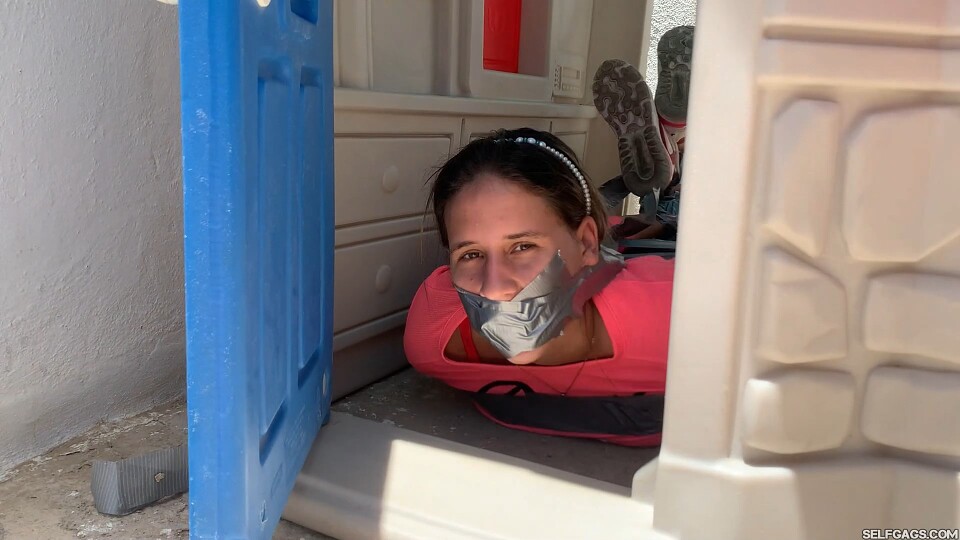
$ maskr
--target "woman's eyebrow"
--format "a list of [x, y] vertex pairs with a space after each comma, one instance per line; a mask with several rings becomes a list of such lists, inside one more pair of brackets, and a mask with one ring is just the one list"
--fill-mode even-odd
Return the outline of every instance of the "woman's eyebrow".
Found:
[[[525, 231], [523, 232], [515, 233], [504, 236], [504, 239], [509, 240], [514, 240], [522, 238], [542, 238], [546, 237], [546, 234], [535, 231]], [[476, 242], [471, 240], [466, 240], [456, 244], [451, 247], [451, 252], [476, 244]]]
[[468, 241], [463, 241], [458, 243], [452, 247], [451, 251], [455, 251], [474, 244], [477, 243], [471, 240], [466, 240]]
[[504, 238], [508, 240], [514, 240], [522, 238], [541, 238], [547, 236], [544, 234], [539, 232], [533, 231], [523, 231], [525, 232], [516, 233], [505, 236]]

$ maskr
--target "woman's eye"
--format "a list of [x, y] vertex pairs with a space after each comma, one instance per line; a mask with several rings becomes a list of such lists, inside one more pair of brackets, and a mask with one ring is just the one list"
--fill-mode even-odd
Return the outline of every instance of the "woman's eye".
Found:
[[514, 247], [513, 252], [518, 253], [516, 252], [521, 252], [529, 250], [537, 246], [533, 245], [535, 244], [526, 243], [522, 243]]
[[462, 261], [467, 261], [475, 259], [480, 257], [480, 253], [475, 251], [471, 251], [471, 252], [464, 253], [464, 254], [460, 256], [459, 260]]

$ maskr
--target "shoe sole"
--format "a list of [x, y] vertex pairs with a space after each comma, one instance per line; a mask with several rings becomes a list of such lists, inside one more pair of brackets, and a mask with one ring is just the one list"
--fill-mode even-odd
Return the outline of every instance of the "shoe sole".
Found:
[[597, 70], [592, 87], [595, 106], [617, 135], [621, 170], [624, 180], [629, 190], [640, 197], [655, 188], [665, 187], [671, 179], [670, 158], [660, 136], [660, 127], [654, 116], [653, 99], [648, 86], [636, 68], [621, 60], [606, 60]]
[[[694, 31], [694, 26], [679, 26], [668, 31], [659, 39], [657, 51], [659, 66], [658, 78], [661, 82], [658, 86], [655, 101], [657, 111], [667, 120], [678, 123], [684, 123], [687, 117]], [[668, 84], [661, 83], [668, 80]]]

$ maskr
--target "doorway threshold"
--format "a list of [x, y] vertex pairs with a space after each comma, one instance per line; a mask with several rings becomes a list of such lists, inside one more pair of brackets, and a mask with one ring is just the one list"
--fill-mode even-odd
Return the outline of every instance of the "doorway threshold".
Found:
[[335, 403], [329, 424], [322, 429], [299, 476], [284, 513], [285, 519], [339, 539], [515, 539], [519, 540], [580, 538], [627, 539], [663, 539], [652, 531], [653, 508], [649, 498], [631, 498], [630, 486], [638, 469], [656, 455], [656, 449], [623, 448], [596, 442], [550, 437], [507, 429], [487, 421], [470, 405], [469, 396], [446, 387], [409, 369]]

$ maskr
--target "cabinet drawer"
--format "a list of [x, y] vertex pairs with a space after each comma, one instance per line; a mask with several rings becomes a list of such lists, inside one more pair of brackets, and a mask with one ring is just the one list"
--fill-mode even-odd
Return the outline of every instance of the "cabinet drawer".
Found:
[[335, 224], [339, 226], [422, 214], [426, 208], [428, 193], [427, 178], [450, 152], [452, 144], [451, 138], [442, 136], [410, 136], [388, 137], [338, 136], [335, 140]]
[[335, 249], [335, 267], [334, 332], [339, 332], [408, 308], [419, 286], [432, 271], [445, 261], [440, 246], [437, 232], [428, 232]]

